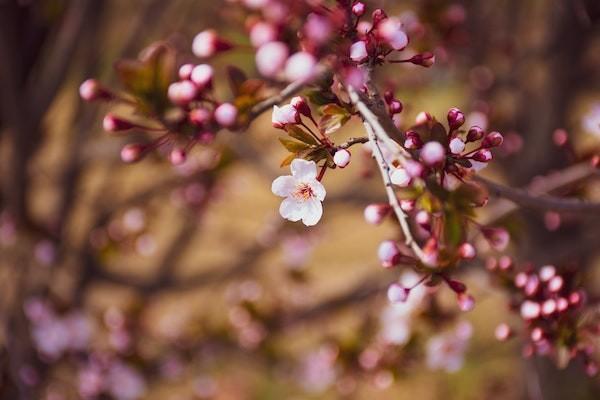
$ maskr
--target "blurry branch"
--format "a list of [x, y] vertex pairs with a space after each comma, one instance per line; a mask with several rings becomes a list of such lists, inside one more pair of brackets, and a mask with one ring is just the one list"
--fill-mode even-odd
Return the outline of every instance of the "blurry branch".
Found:
[[[155, 278], [150, 281], [144, 281], [124, 275], [120, 275], [104, 270], [96, 261], [93, 266], [95, 278], [112, 283], [126, 286], [147, 293], [169, 290], [182, 290], [199, 289], [211, 285], [221, 284], [233, 279], [238, 279], [252, 272], [258, 265], [260, 259], [276, 242], [267, 243], [257, 240], [239, 253], [235, 262], [229, 266], [217, 265], [195, 275], [176, 279], [162, 280], [159, 285]], [[277, 241], [281, 236], [279, 235], [284, 225], [280, 222], [273, 232], [273, 240]]]
[[[574, 213], [600, 213], [600, 203], [595, 203], [573, 198], [566, 198], [544, 195], [544, 191], [538, 193], [536, 189], [525, 189], [513, 188], [496, 183], [480, 176], [475, 176], [473, 179], [486, 186], [491, 193], [499, 197], [505, 198], [521, 206], [536, 209], [567, 212]], [[587, 162], [582, 165], [577, 165], [577, 174], [573, 175], [572, 171], [566, 170], [572, 177], [578, 178], [580, 173], [591, 177], [593, 176], [600, 177], [600, 172], [594, 170]], [[546, 178], [548, 181], [561, 180], [562, 171], [553, 176]], [[546, 184], [552, 184], [552, 182]]]
[[[575, 184], [592, 176], [597, 176], [598, 172], [591, 168], [588, 162], [582, 162], [550, 175], [538, 178], [525, 189], [518, 189], [538, 196]], [[486, 207], [486, 213], [488, 217], [484, 219], [483, 224], [490, 224], [500, 220], [519, 208], [519, 204], [515, 202], [506, 199], [502, 199], [493, 205]], [[536, 200], [544, 197], [535, 197]]]
[[73, 56], [80, 41], [83, 31], [87, 28], [90, 17], [96, 18], [104, 2], [103, 0], [78, 0], [70, 2], [56, 37], [52, 39], [53, 48], [48, 51], [49, 56], [47, 62], [39, 68], [37, 79], [31, 79], [26, 90], [33, 100], [29, 117], [35, 121], [41, 120], [63, 83], [69, 68], [72, 64]]
[[361, 279], [359, 284], [340, 294], [327, 299], [316, 305], [307, 308], [294, 311], [287, 314], [276, 316], [266, 322], [267, 327], [271, 333], [275, 332], [284, 331], [304, 322], [313, 322], [330, 314], [358, 304], [362, 304], [371, 299], [384, 292], [392, 281], [388, 279], [375, 279], [365, 280]]

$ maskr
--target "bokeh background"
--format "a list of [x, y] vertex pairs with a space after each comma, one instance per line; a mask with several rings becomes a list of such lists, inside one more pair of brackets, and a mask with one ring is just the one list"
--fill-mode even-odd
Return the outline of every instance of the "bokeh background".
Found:
[[[279, 200], [269, 192], [272, 179], [288, 172], [278, 166], [285, 153], [266, 114], [242, 134], [223, 132], [213, 147], [196, 147], [183, 167], [174, 168], [157, 155], [130, 166], [119, 161], [120, 146], [132, 139], [105, 134], [100, 127], [105, 105], [85, 104], [78, 97], [78, 85], [89, 76], [116, 85], [113, 62], [132, 57], [155, 40], [167, 40], [190, 59], [189, 50], [194, 33], [213, 26], [237, 43], [249, 43], [235, 4], [216, 0], [62, 0], [0, 1], [0, 161], [2, 185], [0, 210], [0, 397], [4, 399], [81, 399], [81, 380], [91, 353], [124, 362], [115, 385], [131, 389], [132, 398], [157, 399], [519, 399], [598, 399], [598, 382], [583, 376], [579, 364], [562, 371], [545, 359], [522, 360], [518, 340], [500, 344], [494, 338], [494, 328], [502, 321], [514, 322], [501, 292], [493, 286], [481, 261], [466, 267], [464, 280], [477, 300], [477, 308], [459, 319], [471, 322], [474, 331], [459, 372], [431, 371], [423, 360], [427, 339], [436, 333], [431, 324], [414, 323], [414, 336], [397, 366], [378, 371], [361, 371], [342, 377], [323, 360], [323, 354], [359, 351], [381, 328], [381, 315], [386, 306], [385, 287], [397, 276], [378, 267], [375, 252], [380, 241], [398, 234], [393, 223], [373, 227], [363, 222], [364, 205], [384, 199], [380, 183], [368, 177], [372, 161], [357, 147], [350, 167], [326, 175], [327, 198], [322, 223], [311, 229], [281, 221], [277, 211]], [[394, 84], [405, 107], [402, 117], [408, 121], [424, 109], [443, 120], [449, 107], [459, 106], [475, 121], [487, 116], [489, 128], [504, 132], [508, 146], [485, 175], [515, 186], [524, 186], [536, 176], [565, 167], [598, 145], [600, 137], [582, 124], [600, 101], [600, 4], [593, 0], [487, 0], [370, 1], [421, 25], [415, 45], [435, 52], [438, 63], [431, 69], [387, 66], [382, 81]], [[557, 228], [556, 216], [521, 210], [505, 220], [514, 235], [509, 254], [538, 263], [569, 263], [585, 271], [585, 286], [593, 294], [600, 294], [598, 219], [564, 216]], [[64, 327], [36, 329], [35, 313], [82, 317], [67, 328], [88, 336], [83, 351], [63, 352]], [[255, 75], [252, 51], [242, 49], [217, 58], [220, 77], [229, 63]], [[551, 138], [557, 127], [568, 130], [573, 148], [559, 148]], [[339, 139], [361, 135], [361, 126], [354, 121], [337, 134]], [[457, 305], [451, 295], [440, 294], [439, 307], [454, 312]], [[591, 185], [586, 196], [600, 198], [599, 187]], [[216, 87], [226, 97], [226, 84]]]

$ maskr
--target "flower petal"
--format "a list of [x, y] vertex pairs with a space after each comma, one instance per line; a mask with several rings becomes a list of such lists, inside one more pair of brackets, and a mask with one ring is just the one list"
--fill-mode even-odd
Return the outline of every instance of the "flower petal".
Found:
[[273, 181], [271, 190], [274, 194], [282, 197], [286, 197], [290, 195], [295, 189], [296, 185], [296, 179], [293, 177], [288, 175], [286, 176], [281, 176], [277, 178]]
[[321, 218], [323, 212], [322, 205], [320, 201], [315, 199], [310, 200], [306, 201], [302, 204], [303, 217], [302, 215], [302, 222], [307, 226], [312, 226], [317, 224]]
[[309, 184], [315, 196], [319, 201], [323, 201], [325, 199], [326, 193], [325, 187], [323, 186], [321, 182], [320, 182], [315, 179], [315, 180], [311, 181]]
[[299, 180], [306, 181], [316, 179], [317, 175], [317, 167], [315, 162], [301, 159], [294, 159], [291, 164], [291, 170], [292, 174], [295, 178]]
[[299, 221], [304, 215], [304, 210], [303, 208], [304, 204], [292, 198], [287, 198], [282, 201], [280, 206], [279, 211], [282, 217], [293, 222]]

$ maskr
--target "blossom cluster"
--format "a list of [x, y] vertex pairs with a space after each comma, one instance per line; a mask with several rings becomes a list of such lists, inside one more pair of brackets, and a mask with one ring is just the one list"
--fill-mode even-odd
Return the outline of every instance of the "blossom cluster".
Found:
[[[509, 257], [504, 256], [498, 259], [490, 258], [487, 262], [487, 268], [495, 274], [501, 284], [511, 291], [510, 308], [519, 315], [523, 323], [523, 338], [525, 342], [522, 353], [526, 358], [537, 354], [553, 358], [559, 366], [565, 366], [572, 360], [577, 358], [582, 360], [589, 375], [596, 375], [599, 366], [593, 357], [593, 337], [598, 334], [598, 326], [593, 322], [585, 323], [584, 303], [587, 297], [585, 291], [577, 286], [574, 274], [566, 270], [562, 271], [551, 265], [545, 265], [536, 270], [531, 264], [517, 269]], [[496, 338], [501, 341], [507, 340], [515, 335], [516, 329], [511, 327], [506, 323], [502, 323], [495, 329]]]

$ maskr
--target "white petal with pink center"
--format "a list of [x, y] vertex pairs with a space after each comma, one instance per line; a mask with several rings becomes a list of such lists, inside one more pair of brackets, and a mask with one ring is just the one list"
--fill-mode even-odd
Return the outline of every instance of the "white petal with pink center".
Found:
[[320, 220], [323, 212], [321, 202], [325, 199], [326, 191], [324, 187], [317, 179], [317, 167], [315, 162], [298, 159], [294, 159], [291, 164], [291, 169], [292, 175], [282, 176], [275, 179], [272, 184], [272, 191], [274, 194], [285, 198], [281, 204], [279, 211], [282, 217], [288, 220], [295, 222], [301, 220], [307, 226], [313, 226]]

